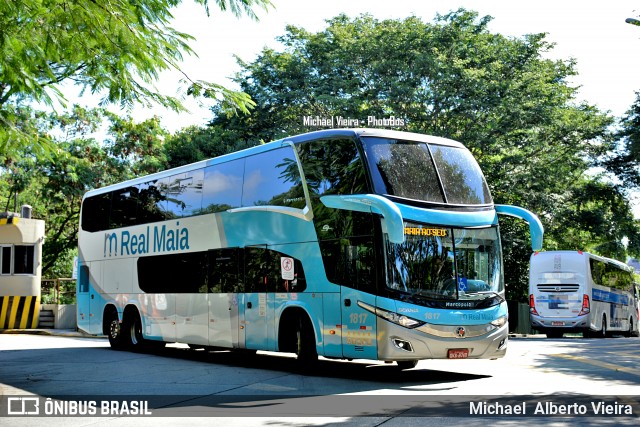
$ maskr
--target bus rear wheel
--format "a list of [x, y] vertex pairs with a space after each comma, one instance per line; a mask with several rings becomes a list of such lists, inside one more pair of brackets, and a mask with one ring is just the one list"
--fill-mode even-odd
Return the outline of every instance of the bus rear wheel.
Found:
[[134, 312], [129, 312], [125, 319], [124, 326], [125, 324], [125, 335], [127, 339], [128, 337], [129, 347], [134, 351], [141, 351], [145, 346], [145, 341], [142, 334], [142, 325], [140, 316], [137, 311], [132, 311]]
[[633, 318], [630, 317], [629, 322], [629, 326], [628, 337], [636, 337], [640, 336], [640, 331], [635, 329], [634, 327]]
[[122, 326], [119, 320], [117, 312], [115, 310], [109, 310], [106, 315], [106, 333], [108, 337], [111, 348], [115, 350], [122, 350], [126, 348], [123, 332]]
[[607, 336], [607, 332], [606, 315], [603, 315], [601, 329], [599, 333], [599, 338], [606, 338]]

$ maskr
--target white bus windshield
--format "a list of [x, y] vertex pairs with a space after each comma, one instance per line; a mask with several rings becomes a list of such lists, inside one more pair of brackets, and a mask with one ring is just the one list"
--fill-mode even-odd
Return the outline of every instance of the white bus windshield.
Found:
[[430, 299], [461, 300], [477, 300], [504, 293], [504, 282], [502, 277], [500, 240], [497, 228], [471, 229], [448, 228], [412, 223], [405, 223], [405, 242], [401, 244], [387, 243], [387, 265], [389, 285], [392, 289]]

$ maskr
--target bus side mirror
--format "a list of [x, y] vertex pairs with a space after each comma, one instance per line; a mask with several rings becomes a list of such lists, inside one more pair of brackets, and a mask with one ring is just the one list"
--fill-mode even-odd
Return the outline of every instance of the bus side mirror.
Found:
[[533, 213], [523, 208], [509, 205], [494, 205], [497, 213], [522, 219], [528, 222], [530, 230], [532, 250], [534, 251], [539, 251], [542, 249], [544, 229], [538, 217]]
[[361, 212], [370, 212], [380, 214], [383, 219], [382, 224], [383, 232], [388, 234], [389, 240], [393, 243], [400, 244], [404, 242], [404, 221], [401, 213], [397, 206], [382, 196], [371, 194], [362, 194], [358, 195], [332, 195], [320, 197], [320, 200], [326, 207], [345, 210]]

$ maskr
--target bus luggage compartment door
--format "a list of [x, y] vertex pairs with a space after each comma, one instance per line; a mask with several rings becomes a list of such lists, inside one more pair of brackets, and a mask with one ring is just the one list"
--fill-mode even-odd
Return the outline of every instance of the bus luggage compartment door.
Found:
[[365, 310], [358, 305], [358, 300], [375, 307], [375, 296], [354, 290], [343, 286], [341, 291], [342, 331], [342, 337], [343, 357], [350, 358], [377, 359], [376, 322], [375, 315]]

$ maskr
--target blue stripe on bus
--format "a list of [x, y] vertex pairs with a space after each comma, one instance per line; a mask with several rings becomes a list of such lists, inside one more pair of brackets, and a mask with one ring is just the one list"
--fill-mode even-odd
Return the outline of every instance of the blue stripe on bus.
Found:
[[629, 300], [628, 296], [624, 295], [614, 292], [597, 289], [593, 288], [592, 291], [592, 301], [598, 301], [625, 305], [629, 305]]

